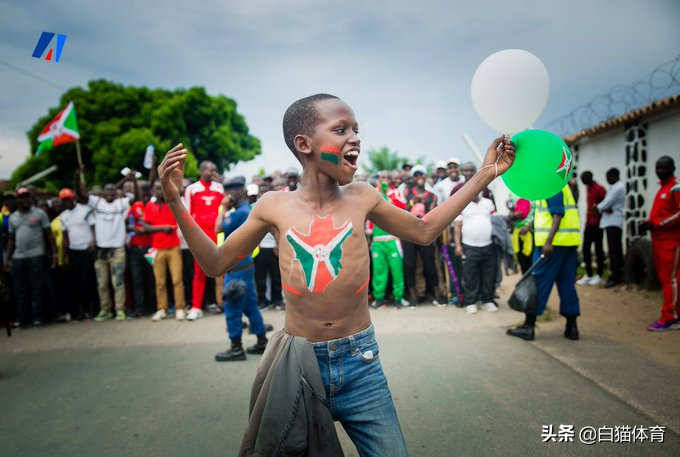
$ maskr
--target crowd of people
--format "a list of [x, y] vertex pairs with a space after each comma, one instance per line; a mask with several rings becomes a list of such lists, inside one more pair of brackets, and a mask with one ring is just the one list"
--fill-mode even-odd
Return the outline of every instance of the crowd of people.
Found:
[[[147, 180], [138, 180], [131, 172], [118, 183], [88, 189], [76, 173], [74, 189], [64, 188], [55, 196], [39, 195], [32, 186], [3, 194], [1, 247], [5, 264], [3, 287], [8, 291], [11, 318], [15, 326], [41, 326], [44, 322], [92, 319], [99, 321], [149, 317], [156, 323], [173, 315], [177, 321], [200, 319], [204, 312], [221, 313], [224, 297], [247, 294], [222, 277], [210, 279], [194, 259], [164, 199], [160, 183], [155, 178], [155, 163]], [[536, 227], [535, 215], [556, 214], [573, 226], [551, 236], [551, 249], [558, 253], [570, 246], [563, 262], [545, 278], [546, 295], [556, 282], [560, 291], [571, 285], [613, 287], [623, 282], [623, 258], [622, 239], [626, 188], [617, 168], [606, 171], [607, 190], [598, 183], [590, 170], [579, 174], [585, 188], [587, 213], [582, 228], [575, 208], [579, 193], [575, 179], [552, 201], [535, 202], [511, 197], [507, 203], [509, 215], [499, 216], [492, 191], [486, 188], [468, 205], [436, 242], [424, 246], [394, 237], [369, 221], [365, 229], [371, 255], [370, 304], [371, 308], [413, 308], [426, 301], [441, 307], [449, 305], [464, 308], [468, 314], [498, 311], [497, 290], [503, 275], [521, 269], [523, 274], [538, 260], [536, 253], [544, 252], [550, 226]], [[194, 182], [185, 178], [182, 201], [198, 225], [218, 245], [229, 231], [227, 222], [239, 214], [242, 204], [252, 207], [261, 196], [269, 191], [295, 192], [301, 177], [295, 168], [265, 176], [253, 176], [248, 184], [242, 176], [224, 182], [214, 163], [207, 161], [200, 163], [200, 178]], [[354, 177], [375, 186], [386, 201], [420, 218], [457, 191], [476, 173], [476, 165], [453, 158], [436, 163], [431, 173], [421, 165], [404, 164], [401, 169]], [[285, 310], [275, 237], [269, 232], [253, 254], [252, 297], [246, 298], [260, 309]], [[650, 330], [668, 329], [675, 321], [673, 296], [669, 297], [662, 319], [649, 326]], [[570, 298], [563, 298], [562, 312], [574, 319], [579, 313], [575, 288]], [[585, 274], [576, 281], [577, 248], [581, 243]], [[534, 316], [529, 317], [523, 328], [532, 328], [516, 336], [532, 340]], [[605, 258], [602, 238], [606, 235], [609, 260]], [[533, 273], [540, 279], [544, 265]], [[606, 263], [609, 269], [608, 280], [604, 281]], [[578, 333], [572, 330], [571, 339], [578, 339]], [[595, 270], [591, 251], [595, 247]]]

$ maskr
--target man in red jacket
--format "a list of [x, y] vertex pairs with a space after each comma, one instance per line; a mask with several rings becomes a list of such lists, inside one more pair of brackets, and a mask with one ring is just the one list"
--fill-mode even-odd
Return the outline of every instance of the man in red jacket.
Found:
[[660, 181], [661, 187], [656, 196], [651, 210], [649, 219], [639, 226], [642, 231], [651, 230], [654, 263], [664, 294], [664, 301], [659, 319], [647, 327], [649, 331], [662, 331], [674, 328], [680, 328], [680, 323], [677, 318], [680, 313], [678, 306], [678, 288], [680, 281], [680, 186], [678, 178], [674, 176], [675, 168], [673, 159], [668, 156], [661, 156], [656, 163], [656, 173]]
[[[186, 188], [184, 199], [184, 203], [189, 213], [204, 232], [216, 243], [215, 225], [220, 204], [224, 196], [223, 186], [219, 181], [216, 165], [208, 160], [200, 163], [200, 179]], [[206, 282], [206, 275], [198, 263], [194, 260], [194, 273], [192, 287], [192, 308], [186, 316], [186, 320], [193, 321], [203, 316], [202, 305]]]

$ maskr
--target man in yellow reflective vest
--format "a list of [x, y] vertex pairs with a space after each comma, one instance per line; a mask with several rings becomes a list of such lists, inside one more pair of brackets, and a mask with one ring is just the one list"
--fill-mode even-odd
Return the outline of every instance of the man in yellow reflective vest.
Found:
[[543, 255], [544, 259], [535, 267], [533, 273], [537, 287], [537, 308], [535, 312], [527, 315], [523, 325], [508, 330], [506, 334], [528, 340], [534, 340], [534, 330], [536, 317], [542, 314], [545, 309], [554, 283], [557, 284], [560, 300], [560, 312], [567, 320], [564, 336], [571, 340], [579, 340], [576, 318], [580, 315], [579, 301], [575, 286], [575, 279], [578, 262], [577, 250], [581, 243], [579, 216], [575, 201], [568, 184], [557, 194], [549, 199], [536, 202], [533, 226], [535, 247], [533, 261], [538, 261]]

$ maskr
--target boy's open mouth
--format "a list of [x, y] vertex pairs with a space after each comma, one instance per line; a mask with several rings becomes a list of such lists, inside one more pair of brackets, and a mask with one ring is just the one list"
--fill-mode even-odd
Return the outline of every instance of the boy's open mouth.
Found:
[[348, 151], [343, 155], [344, 159], [351, 165], [355, 167], [358, 160], [359, 154], [359, 150], [358, 150], [353, 149], [353, 150]]

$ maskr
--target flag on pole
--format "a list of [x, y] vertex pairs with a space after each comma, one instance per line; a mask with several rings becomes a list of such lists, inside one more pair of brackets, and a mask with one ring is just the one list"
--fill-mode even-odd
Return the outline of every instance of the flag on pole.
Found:
[[79, 140], [80, 137], [77, 122], [75, 108], [72, 102], [69, 102], [65, 109], [60, 112], [51, 122], [46, 125], [38, 137], [39, 144], [36, 155], [55, 146]]

